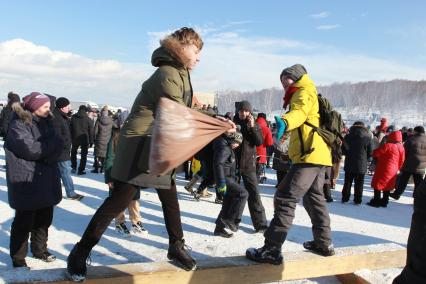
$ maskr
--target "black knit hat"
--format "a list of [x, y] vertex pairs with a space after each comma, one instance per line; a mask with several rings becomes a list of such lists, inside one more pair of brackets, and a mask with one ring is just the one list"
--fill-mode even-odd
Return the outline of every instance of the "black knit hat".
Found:
[[291, 79], [295, 82], [299, 80], [304, 74], [307, 74], [307, 70], [306, 69], [303, 65], [299, 64], [296, 64], [292, 66], [284, 69], [281, 73], [280, 75], [280, 79], [281, 81], [283, 77], [286, 77]]
[[70, 102], [67, 98], [63, 97], [61, 97], [56, 100], [56, 106], [59, 110], [60, 109], [69, 105], [70, 103]]
[[79, 111], [81, 111], [88, 112], [88, 108], [84, 105], [80, 105], [79, 107]]
[[414, 129], [414, 131], [418, 133], [423, 134], [425, 133], [425, 130], [423, 126], [416, 126]]
[[243, 100], [245, 101], [241, 101], [239, 107], [238, 111], [242, 110], [252, 112], [252, 107], [250, 103], [250, 102]]

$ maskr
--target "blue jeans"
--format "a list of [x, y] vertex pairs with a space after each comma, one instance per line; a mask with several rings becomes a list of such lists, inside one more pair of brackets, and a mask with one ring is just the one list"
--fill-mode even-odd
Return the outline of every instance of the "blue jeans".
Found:
[[66, 193], [67, 197], [71, 197], [75, 195], [74, 186], [71, 175], [70, 161], [61, 161], [63, 162], [58, 162], [58, 166], [60, 173], [62, 182], [64, 186]]

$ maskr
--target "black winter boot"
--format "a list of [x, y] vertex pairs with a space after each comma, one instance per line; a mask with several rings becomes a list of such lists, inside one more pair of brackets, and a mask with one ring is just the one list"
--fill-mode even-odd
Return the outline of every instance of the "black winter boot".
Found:
[[75, 282], [81, 282], [85, 280], [87, 271], [86, 262], [88, 258], [90, 259], [90, 249], [85, 248], [78, 243], [73, 247], [73, 248], [68, 257], [67, 262], [67, 275], [69, 279]]
[[334, 247], [333, 245], [330, 245], [326, 247], [325, 246], [323, 247], [319, 245], [313, 241], [308, 241], [303, 243], [303, 247], [306, 249], [311, 251], [317, 254], [324, 256], [331, 256], [335, 254]]
[[250, 248], [246, 250], [246, 257], [251, 260], [256, 262], [273, 264], [274, 265], [279, 265], [283, 263], [283, 257], [281, 251], [281, 247], [272, 245], [265, 242], [265, 245], [262, 247], [257, 249], [255, 248]]
[[381, 207], [385, 207], [386, 208], [388, 204], [389, 201], [390, 191], [384, 191], [383, 193], [383, 197], [380, 201], [380, 205]]
[[192, 258], [188, 252], [187, 247], [184, 240], [182, 239], [183, 240], [178, 240], [173, 243], [170, 243], [169, 246], [168, 254], [167, 255], [168, 259], [176, 261], [182, 265], [184, 269], [188, 271], [195, 270], [196, 268], [196, 263], [195, 259]]
[[378, 190], [374, 190], [374, 196], [367, 204], [367, 205], [378, 208], [379, 206], [380, 208], [381, 198], [381, 192]]

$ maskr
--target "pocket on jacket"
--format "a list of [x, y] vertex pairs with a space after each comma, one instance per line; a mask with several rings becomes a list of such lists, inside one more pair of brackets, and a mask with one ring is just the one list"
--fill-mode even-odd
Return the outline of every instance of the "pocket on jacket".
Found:
[[149, 157], [151, 141], [151, 136], [146, 136], [142, 138], [140, 143], [144, 145], [141, 145], [142, 152], [141, 150], [140, 155], [137, 165], [138, 167], [142, 172], [148, 173], [149, 171]]

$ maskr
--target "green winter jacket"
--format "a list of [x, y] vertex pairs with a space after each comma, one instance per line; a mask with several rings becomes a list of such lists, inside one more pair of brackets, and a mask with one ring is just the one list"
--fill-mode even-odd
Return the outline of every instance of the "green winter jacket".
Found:
[[129, 115], [123, 125], [121, 130], [111, 174], [112, 178], [120, 181], [142, 187], [149, 187], [163, 189], [168, 189], [174, 181], [174, 170], [165, 176], [155, 176], [150, 174], [148, 165], [152, 130], [156, 108], [161, 97], [165, 97], [178, 102], [186, 106], [190, 107], [192, 103], [193, 92], [188, 69], [186, 68], [174, 58], [170, 54], [165, 48], [161, 47], [153, 51], [152, 60], [152, 65], [158, 68], [149, 79], [144, 82], [140, 91], [134, 102]]

